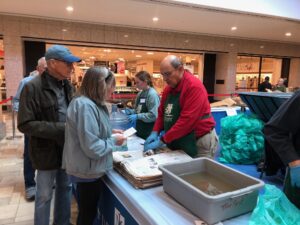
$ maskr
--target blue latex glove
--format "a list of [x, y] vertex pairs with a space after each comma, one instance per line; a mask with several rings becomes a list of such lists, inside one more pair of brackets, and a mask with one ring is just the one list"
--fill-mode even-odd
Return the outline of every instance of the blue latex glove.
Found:
[[137, 119], [137, 114], [131, 114], [133, 115], [128, 115], [128, 118], [131, 123], [135, 123]]
[[155, 149], [163, 146], [165, 144], [160, 140], [159, 136], [155, 141], [153, 141], [150, 143], [145, 143], [144, 146], [144, 152], [149, 150], [151, 149]]
[[292, 185], [297, 187], [300, 188], [300, 166], [293, 166], [295, 167], [290, 167], [290, 171], [291, 183]]
[[155, 141], [158, 139], [158, 133], [154, 131], [152, 131], [148, 138], [146, 140], [144, 144], [145, 145]]
[[130, 109], [126, 108], [125, 107], [125, 111], [124, 109], [126, 115], [131, 115], [132, 113]]

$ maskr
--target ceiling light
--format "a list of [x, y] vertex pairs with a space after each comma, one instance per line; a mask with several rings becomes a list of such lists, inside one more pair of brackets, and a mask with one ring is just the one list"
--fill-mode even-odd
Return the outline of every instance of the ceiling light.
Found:
[[264, 47], [264, 45], [261, 45], [260, 48], [263, 49]]
[[158, 17], [154, 17], [152, 18], [153, 22], [156, 22], [160, 19]]
[[183, 42], [187, 43], [189, 42], [189, 41], [188, 39]]
[[109, 49], [104, 49], [103, 51], [108, 53], [112, 51]]
[[137, 58], [141, 58], [143, 56], [139, 55], [136, 55]]
[[234, 45], [234, 43], [230, 43], [230, 47], [233, 47]]
[[134, 53], [136, 51], [132, 50], [131, 49], [131, 53]]
[[232, 32], [233, 31], [237, 30], [237, 27], [233, 26], [235, 27], [231, 27]]
[[73, 12], [74, 10], [75, 9], [71, 6], [67, 6], [66, 9], [68, 12]]
[[68, 30], [66, 29], [62, 29], [63, 32], [66, 32]]
[[285, 36], [289, 36], [288, 37], [292, 35], [292, 33], [291, 32], [287, 32], [286, 34], [285, 32]]
[[97, 57], [93, 56], [88, 57], [91, 59], [95, 59]]
[[128, 38], [129, 36], [130, 35], [126, 34], [125, 33], [124, 38]]
[[153, 55], [155, 53], [151, 52], [147, 52], [148, 55]]

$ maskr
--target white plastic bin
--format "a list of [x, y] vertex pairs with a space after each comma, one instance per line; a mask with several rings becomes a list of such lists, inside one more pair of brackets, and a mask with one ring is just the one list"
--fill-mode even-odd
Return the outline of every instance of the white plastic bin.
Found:
[[[173, 197], [177, 201], [196, 215], [205, 221], [209, 224], [213, 224], [223, 220], [243, 214], [253, 210], [256, 205], [259, 189], [264, 186], [264, 182], [223, 165], [213, 160], [204, 157], [202, 158], [198, 158], [188, 162], [161, 165], [160, 168], [162, 170], [163, 178], [163, 187], [164, 191]], [[233, 183], [236, 188], [234, 191], [222, 193], [217, 195], [209, 195], [194, 186], [181, 178], [180, 176], [188, 174], [198, 173], [199, 172], [204, 172], [213, 175], [222, 181]]]

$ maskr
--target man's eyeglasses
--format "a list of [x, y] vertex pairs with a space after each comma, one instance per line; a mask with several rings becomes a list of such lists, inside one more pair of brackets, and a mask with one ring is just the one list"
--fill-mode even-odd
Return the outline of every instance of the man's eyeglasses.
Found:
[[172, 74], [175, 70], [174, 68], [174, 70], [161, 73], [162, 76], [164, 77], [168, 77], [172, 75]]

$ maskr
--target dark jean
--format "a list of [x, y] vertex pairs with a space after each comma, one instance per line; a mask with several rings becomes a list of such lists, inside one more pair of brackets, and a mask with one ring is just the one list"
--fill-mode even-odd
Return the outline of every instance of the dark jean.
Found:
[[24, 145], [23, 162], [23, 172], [25, 184], [25, 189], [30, 187], [34, 187], [36, 186], [35, 177], [35, 170], [32, 166], [32, 164], [29, 155], [29, 137], [26, 135], [24, 135]]
[[77, 220], [77, 225], [93, 225], [97, 215], [97, 209], [99, 201], [100, 201], [103, 189], [103, 183], [100, 178], [95, 181], [91, 182], [82, 182], [76, 183], [76, 189], [78, 200], [77, 198], [78, 204], [78, 211], [79, 209]]

